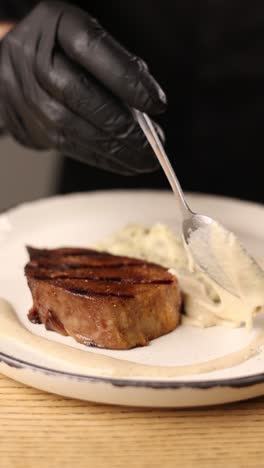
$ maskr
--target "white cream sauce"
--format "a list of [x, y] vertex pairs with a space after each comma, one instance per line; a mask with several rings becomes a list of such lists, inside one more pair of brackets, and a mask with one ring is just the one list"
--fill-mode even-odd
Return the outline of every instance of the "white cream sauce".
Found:
[[57, 368], [65, 371], [89, 375], [122, 378], [141, 377], [159, 379], [167, 379], [175, 377], [192, 375], [210, 372], [236, 366], [259, 353], [264, 343], [264, 332], [260, 332], [257, 336], [251, 343], [240, 350], [218, 358], [192, 365], [162, 366], [147, 365], [114, 358], [103, 355], [75, 349], [66, 345], [57, 343], [35, 335], [28, 331], [19, 321], [12, 307], [7, 301], [0, 299], [0, 348], [6, 353], [10, 349], [12, 354], [15, 345], [16, 352], [22, 360], [27, 356], [33, 356], [33, 362], [40, 365], [44, 365], [51, 362], [53, 368]]

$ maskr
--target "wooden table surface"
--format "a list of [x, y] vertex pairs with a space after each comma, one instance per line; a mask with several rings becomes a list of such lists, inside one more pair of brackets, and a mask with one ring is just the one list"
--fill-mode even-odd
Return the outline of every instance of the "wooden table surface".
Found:
[[235, 467], [264, 467], [264, 398], [213, 408], [190, 410], [161, 410], [107, 406], [68, 399], [29, 388], [0, 375], [0, 468], [92, 468], [103, 467], [107, 468], [184, 467], [222, 468]]

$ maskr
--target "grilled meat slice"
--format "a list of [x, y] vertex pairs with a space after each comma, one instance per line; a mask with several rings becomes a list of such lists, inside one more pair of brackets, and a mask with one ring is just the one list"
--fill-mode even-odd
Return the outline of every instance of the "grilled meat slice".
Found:
[[112, 255], [89, 249], [71, 248], [64, 248], [51, 250], [28, 247], [30, 260], [24, 269], [33, 300], [33, 306], [28, 316], [32, 322], [45, 324], [46, 328], [64, 335], [70, 335], [81, 343], [111, 349], [129, 349], [139, 345], [146, 345], [151, 340], [170, 332], [179, 324], [180, 316], [181, 296], [177, 279], [161, 266], [136, 259]]

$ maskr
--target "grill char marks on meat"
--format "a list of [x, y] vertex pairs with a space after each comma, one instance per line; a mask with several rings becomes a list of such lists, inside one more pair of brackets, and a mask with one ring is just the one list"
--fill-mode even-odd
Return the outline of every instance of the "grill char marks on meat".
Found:
[[25, 272], [33, 300], [33, 306], [28, 316], [33, 323], [43, 323], [48, 330], [52, 330], [64, 335], [70, 335], [80, 343], [110, 349], [128, 349], [141, 345], [146, 345], [153, 339], [168, 333], [176, 328], [180, 319], [181, 296], [177, 279], [161, 266], [132, 258], [117, 256], [89, 249], [71, 248], [63, 248], [50, 250], [27, 247], [30, 259], [25, 268]]

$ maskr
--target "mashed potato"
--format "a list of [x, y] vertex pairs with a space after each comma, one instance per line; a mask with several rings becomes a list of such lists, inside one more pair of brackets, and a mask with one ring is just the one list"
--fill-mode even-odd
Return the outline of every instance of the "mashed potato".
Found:
[[[243, 278], [243, 283], [239, 283], [238, 295], [234, 296], [222, 288], [199, 270], [190, 257], [181, 238], [174, 234], [170, 228], [161, 224], [156, 224], [151, 227], [147, 227], [140, 225], [130, 225], [99, 243], [96, 247], [117, 255], [124, 255], [146, 260], [157, 263], [167, 268], [178, 277], [184, 297], [185, 313], [183, 317], [183, 323], [200, 327], [208, 327], [218, 325], [237, 327], [243, 324], [250, 328], [255, 314], [264, 311], [264, 274], [257, 265], [250, 265]], [[248, 285], [253, 286], [250, 290]], [[245, 259], [241, 256], [241, 261]]]

